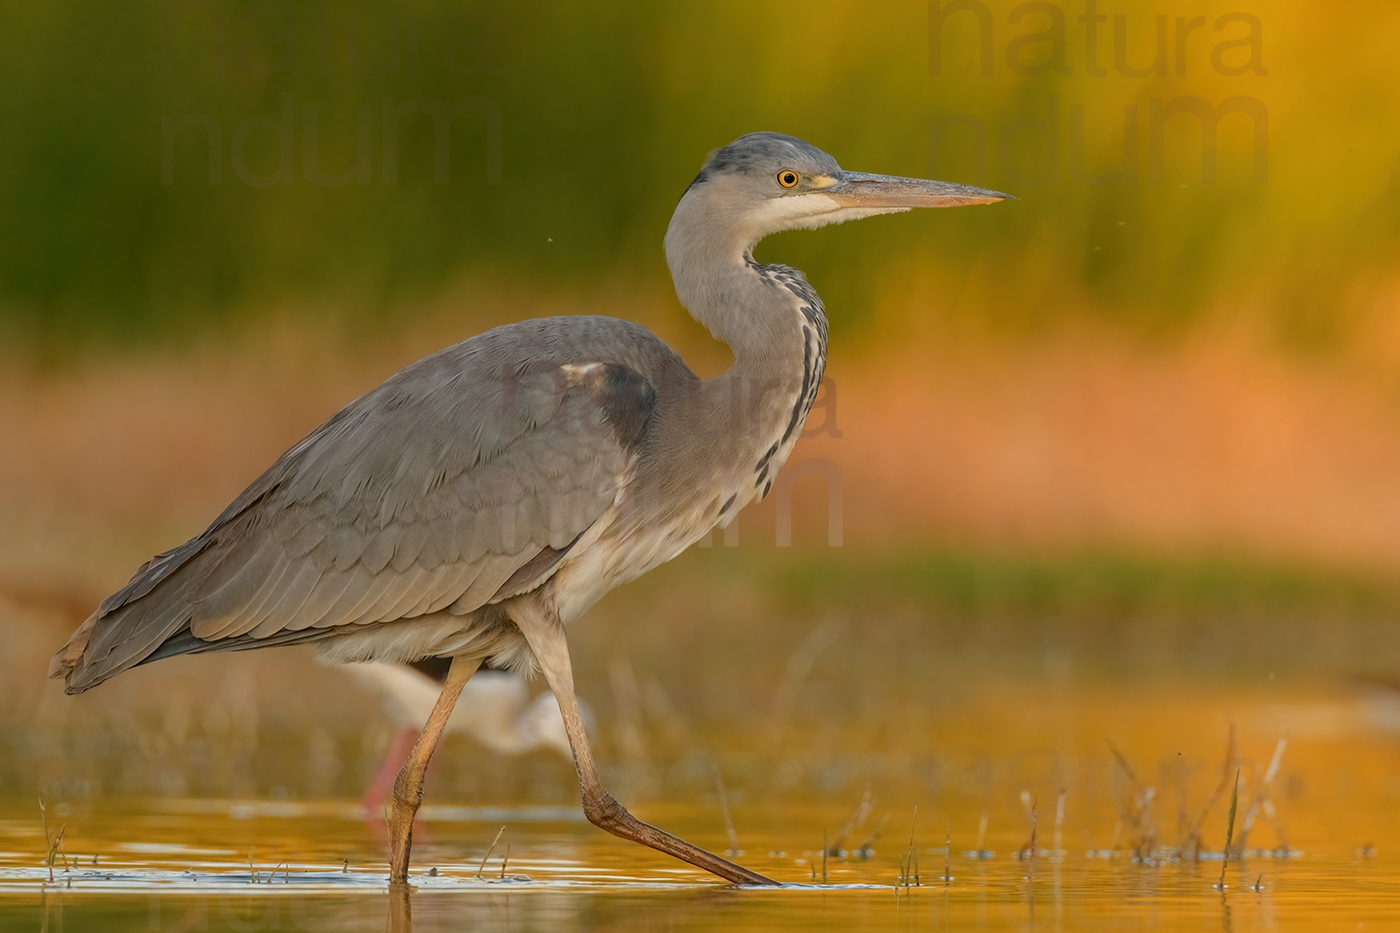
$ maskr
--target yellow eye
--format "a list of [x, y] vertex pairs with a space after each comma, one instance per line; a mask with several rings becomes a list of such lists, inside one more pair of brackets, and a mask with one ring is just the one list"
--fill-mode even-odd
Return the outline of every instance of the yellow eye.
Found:
[[779, 185], [788, 189], [795, 187], [799, 179], [799, 175], [795, 171], [789, 170], [783, 170], [778, 173], [777, 178]]

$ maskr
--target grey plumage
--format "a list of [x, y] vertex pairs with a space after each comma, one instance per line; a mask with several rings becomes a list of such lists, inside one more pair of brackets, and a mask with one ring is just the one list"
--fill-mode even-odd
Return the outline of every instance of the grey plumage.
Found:
[[[67, 673], [69, 692], [79, 692], [153, 656], [331, 639], [351, 629], [435, 614], [466, 616], [488, 603], [537, 587], [557, 567], [558, 559], [614, 501], [655, 406], [655, 393], [642, 371], [668, 382], [694, 378], [670, 349], [638, 325], [612, 319], [579, 317], [535, 320], [496, 329], [420, 360], [342, 410], [290, 450], [235, 500], [200, 536], [144, 565], [127, 586], [104, 602], [75, 637], [86, 636], [84, 650]], [[569, 371], [601, 359], [610, 363], [587, 371]]]
[[793, 137], [757, 132], [714, 152], [679, 201], [665, 237], [666, 256], [681, 304], [734, 352], [734, 366], [715, 379], [701, 380], [660, 340], [636, 324], [600, 317], [538, 319], [498, 328], [418, 361], [345, 408], [280, 458], [199, 536], [148, 563], [75, 632], [49, 669], [79, 693], [134, 665], [176, 654], [313, 642], [324, 656], [339, 661], [452, 659], [441, 694], [395, 784], [389, 822], [391, 891], [407, 881], [412, 829], [429, 761], [465, 685], [478, 667], [542, 668], [554, 694], [579, 775], [584, 813], [596, 825], [742, 884], [772, 884], [771, 880], [637, 820], [606, 792], [594, 762], [574, 689], [565, 628], [606, 592], [674, 556], [768, 490], [800, 434], [824, 374], [828, 331], [821, 300], [796, 269], [755, 263], [751, 248], [767, 234], [922, 207], [989, 203], [1005, 194], [945, 183], [842, 171], [831, 156]]

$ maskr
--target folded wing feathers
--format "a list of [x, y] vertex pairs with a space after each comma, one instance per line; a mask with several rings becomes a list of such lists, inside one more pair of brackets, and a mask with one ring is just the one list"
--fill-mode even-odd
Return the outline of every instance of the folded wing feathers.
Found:
[[275, 599], [269, 599], [251, 619], [251, 625], [240, 627], [253, 637], [257, 638], [270, 636], [282, 631], [305, 629], [311, 620], [304, 620], [300, 613], [316, 587], [324, 580], [326, 575], [324, 569], [309, 561], [302, 561], [294, 563], [295, 571], [283, 584]]
[[[286, 504], [284, 523], [294, 529], [281, 544], [285, 557], [317, 565], [321, 574], [306, 593], [304, 570], [277, 583], [278, 592], [285, 587], [285, 608], [264, 606], [250, 615], [240, 614], [242, 625], [230, 632], [254, 631], [261, 636], [285, 629], [371, 623], [411, 617], [450, 606], [453, 613], [464, 614], [485, 603], [512, 574], [544, 546], [564, 548], [611, 503], [627, 458], [612, 440], [590, 423], [598, 420], [595, 407], [582, 392], [560, 392], [557, 378], [536, 380], [536, 388], [548, 388], [550, 398], [524, 399], [504, 450], [491, 449], [502, 438], [491, 418], [474, 421], [489, 433], [472, 468], [452, 471], [437, 467], [426, 486], [412, 482], [411, 456], [401, 456], [392, 468], [396, 483], [355, 482], [353, 489], [384, 490], [372, 520], [338, 525], [324, 510], [335, 495], [322, 495], [310, 504], [313, 516], [294, 522], [291, 514], [306, 508], [299, 503]], [[434, 453], [450, 450], [455, 457], [473, 445], [454, 442], [434, 445]], [[321, 597], [323, 592], [337, 594], [329, 607]], [[244, 628], [251, 617], [256, 629]]]
[[288, 632], [390, 621], [438, 611], [464, 615], [487, 603], [506, 580], [544, 547], [565, 548], [608, 508], [624, 478], [631, 454], [610, 434], [597, 401], [568, 378], [568, 367], [523, 359], [508, 380], [485, 362], [493, 358], [491, 341], [476, 338], [418, 362], [336, 415], [284, 455], [200, 536], [148, 562], [125, 587], [102, 604], [80, 658], [68, 657], [69, 690], [84, 689], [143, 659], [185, 626], [197, 639], [272, 638]]
[[191, 630], [196, 631], [206, 619], [219, 626], [217, 637], [235, 637], [250, 632], [275, 609], [286, 600], [290, 587], [300, 570], [300, 563], [290, 558], [274, 546], [267, 549], [277, 551], [275, 565], [264, 577], [256, 592], [240, 600], [241, 605], [230, 614], [222, 619], [206, 617], [201, 606], [197, 606], [192, 616]]

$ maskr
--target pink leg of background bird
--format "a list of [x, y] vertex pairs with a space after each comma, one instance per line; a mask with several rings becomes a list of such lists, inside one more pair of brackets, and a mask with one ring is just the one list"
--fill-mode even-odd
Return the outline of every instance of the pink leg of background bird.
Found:
[[[418, 731], [412, 727], [404, 727], [393, 741], [384, 758], [379, 770], [363, 796], [361, 803], [372, 836], [381, 843], [387, 841], [387, 816], [385, 806], [391, 793], [398, 774], [409, 757], [417, 740]], [[426, 829], [417, 828], [419, 842], [432, 842], [432, 836]]]
[[383, 806], [388, 797], [398, 773], [412, 750], [417, 738], [418, 731], [411, 727], [405, 727], [398, 733], [386, 754], [379, 770], [362, 798], [362, 805], [369, 816], [382, 815]]

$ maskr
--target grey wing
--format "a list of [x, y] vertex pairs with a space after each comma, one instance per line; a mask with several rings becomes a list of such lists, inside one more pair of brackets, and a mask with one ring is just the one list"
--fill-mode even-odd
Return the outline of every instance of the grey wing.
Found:
[[[624, 485], [656, 400], [652, 386], [638, 371], [616, 363], [558, 363], [489, 334], [421, 360], [343, 410], [280, 458], [201, 535], [144, 565], [125, 588], [106, 600], [55, 658], [49, 674], [66, 677], [68, 693], [80, 692], [154, 655], [309, 640], [342, 626], [383, 623], [444, 611], [460, 615], [540, 584], [571, 545], [609, 508]], [[182, 647], [157, 653], [172, 638]]]

